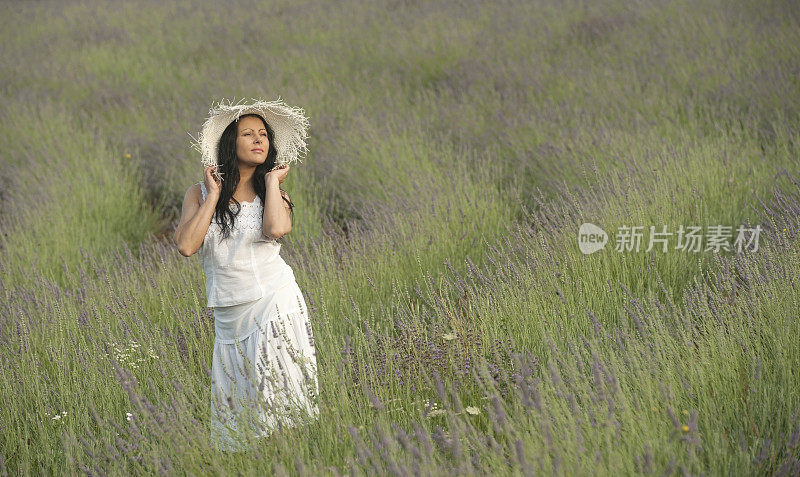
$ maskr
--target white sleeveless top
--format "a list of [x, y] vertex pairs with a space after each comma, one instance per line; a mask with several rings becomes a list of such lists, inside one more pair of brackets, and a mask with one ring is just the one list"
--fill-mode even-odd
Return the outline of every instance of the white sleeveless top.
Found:
[[[221, 240], [221, 228], [216, 222], [216, 211], [213, 217], [202, 245], [198, 251], [206, 277], [207, 307], [230, 306], [254, 301], [295, 279], [294, 272], [279, 254], [281, 246], [276, 240], [265, 237], [262, 232], [263, 205], [257, 195], [253, 202], [241, 202], [241, 208], [228, 237]], [[203, 200], [208, 196], [204, 183], [200, 182]], [[235, 212], [237, 205], [231, 204], [231, 210]]]

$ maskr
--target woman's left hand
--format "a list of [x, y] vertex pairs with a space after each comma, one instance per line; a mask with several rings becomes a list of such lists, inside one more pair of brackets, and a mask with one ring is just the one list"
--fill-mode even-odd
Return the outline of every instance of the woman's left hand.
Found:
[[279, 184], [283, 182], [287, 176], [290, 168], [289, 164], [282, 164], [277, 166], [272, 170], [266, 173], [265, 178], [265, 182], [269, 180], [270, 176], [277, 178]]

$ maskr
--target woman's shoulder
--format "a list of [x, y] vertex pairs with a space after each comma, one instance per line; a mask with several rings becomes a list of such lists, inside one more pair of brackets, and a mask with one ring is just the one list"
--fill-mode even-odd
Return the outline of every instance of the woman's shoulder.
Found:
[[203, 183], [199, 182], [190, 186], [186, 191], [184, 200], [186, 201], [188, 200], [196, 202], [199, 204], [203, 201], [204, 194], [202, 189]]
[[205, 185], [203, 181], [201, 181], [193, 185], [194, 188], [195, 186], [199, 192], [203, 195], [201, 196], [205, 196], [207, 193]]

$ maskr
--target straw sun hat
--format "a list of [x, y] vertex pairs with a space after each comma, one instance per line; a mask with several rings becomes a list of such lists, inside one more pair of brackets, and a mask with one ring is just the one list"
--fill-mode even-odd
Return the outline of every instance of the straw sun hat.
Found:
[[244, 104], [241, 100], [235, 104], [231, 101], [222, 100], [212, 106], [209, 110], [209, 116], [203, 124], [202, 130], [194, 140], [191, 146], [202, 154], [202, 163], [204, 167], [218, 165], [217, 153], [219, 141], [223, 132], [231, 122], [238, 119], [243, 115], [253, 113], [261, 115], [274, 131], [274, 144], [277, 150], [276, 166], [299, 161], [307, 151], [306, 141], [308, 134], [309, 122], [302, 109], [288, 106], [279, 98], [273, 101], [267, 101], [253, 98], [250, 102]]

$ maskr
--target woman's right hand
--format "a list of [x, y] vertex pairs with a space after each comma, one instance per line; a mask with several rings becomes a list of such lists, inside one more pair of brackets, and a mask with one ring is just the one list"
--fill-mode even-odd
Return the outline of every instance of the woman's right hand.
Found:
[[213, 194], [218, 198], [221, 191], [221, 180], [215, 178], [215, 173], [217, 169], [217, 166], [206, 166], [204, 169], [204, 182], [208, 196]]

